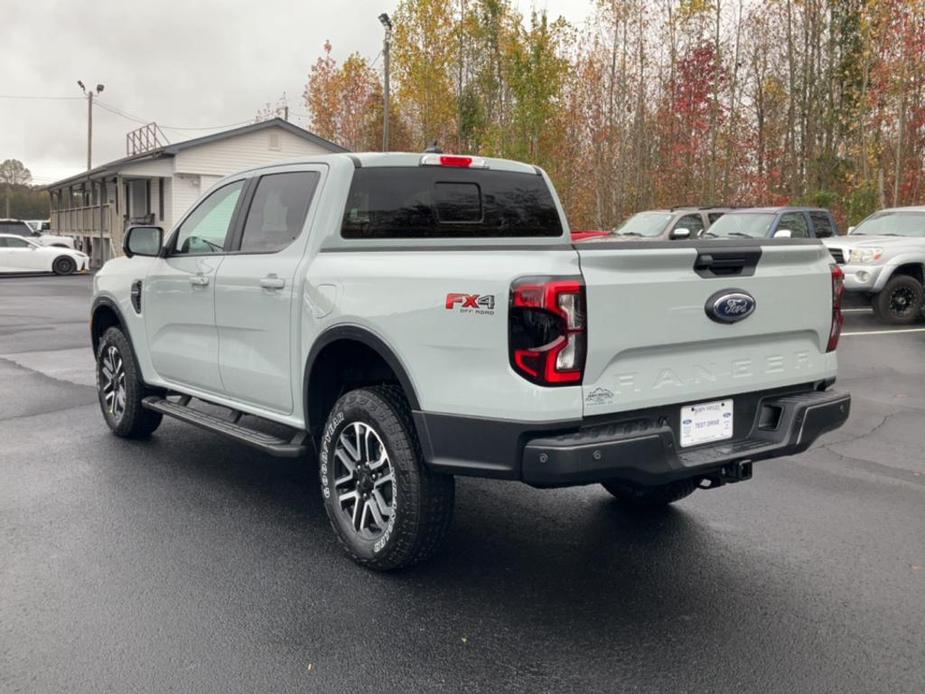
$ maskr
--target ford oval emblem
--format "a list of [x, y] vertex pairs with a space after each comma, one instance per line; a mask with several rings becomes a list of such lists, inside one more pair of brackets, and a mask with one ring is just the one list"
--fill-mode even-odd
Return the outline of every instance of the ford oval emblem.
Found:
[[714, 293], [706, 302], [705, 309], [707, 316], [716, 322], [730, 324], [743, 320], [752, 314], [758, 306], [755, 298], [743, 290], [727, 289]]

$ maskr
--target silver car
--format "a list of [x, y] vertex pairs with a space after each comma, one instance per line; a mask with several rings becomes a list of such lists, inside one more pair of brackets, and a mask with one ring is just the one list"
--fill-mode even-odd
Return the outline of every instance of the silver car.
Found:
[[907, 324], [918, 320], [922, 314], [925, 277], [922, 272], [925, 267], [925, 206], [886, 209], [875, 213], [865, 219], [846, 236], [829, 238], [824, 240], [836, 262], [841, 265], [845, 275], [845, 288], [848, 292], [868, 297], [878, 317], [891, 324]]

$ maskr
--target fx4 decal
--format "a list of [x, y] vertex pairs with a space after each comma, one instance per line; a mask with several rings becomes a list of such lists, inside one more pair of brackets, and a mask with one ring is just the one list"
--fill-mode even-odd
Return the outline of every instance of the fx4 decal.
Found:
[[448, 310], [458, 310], [459, 313], [470, 313], [488, 315], [493, 315], [495, 306], [495, 299], [494, 295], [484, 295], [460, 293], [450, 293], [446, 295], [445, 308]]

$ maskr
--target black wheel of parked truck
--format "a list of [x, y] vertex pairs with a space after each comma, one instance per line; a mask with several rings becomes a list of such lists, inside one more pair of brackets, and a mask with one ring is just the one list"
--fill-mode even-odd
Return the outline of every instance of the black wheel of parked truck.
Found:
[[142, 399], [151, 393], [144, 385], [130, 342], [120, 328], [110, 327], [103, 334], [97, 347], [96, 362], [96, 372], [99, 403], [106, 423], [117, 436], [128, 438], [145, 438], [155, 431], [161, 423], [162, 417], [160, 413], [145, 409], [142, 405]]
[[453, 476], [434, 473], [425, 466], [408, 405], [400, 389], [393, 386], [378, 386], [350, 391], [338, 400], [329, 414], [319, 447], [319, 464], [324, 504], [331, 524], [340, 543], [351, 558], [367, 568], [385, 571], [414, 565], [426, 559], [436, 551], [447, 533], [452, 519], [455, 486]]
[[887, 282], [882, 291], [872, 297], [872, 303], [875, 313], [880, 320], [893, 325], [904, 325], [912, 323], [920, 319], [925, 298], [922, 285], [916, 278], [906, 275], [896, 275]]
[[697, 488], [697, 481], [692, 479], [686, 479], [662, 485], [647, 487], [639, 487], [619, 482], [605, 482], [601, 485], [619, 501], [628, 507], [638, 509], [652, 509], [663, 508], [692, 494]]

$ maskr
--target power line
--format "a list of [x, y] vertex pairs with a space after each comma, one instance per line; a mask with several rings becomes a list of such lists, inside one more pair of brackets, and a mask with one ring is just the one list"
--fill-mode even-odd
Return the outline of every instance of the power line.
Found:
[[[157, 124], [160, 129], [186, 131], [197, 131], [214, 130], [233, 127], [253, 123], [253, 118], [248, 120], [234, 123], [209, 126], [185, 126], [165, 125]], [[147, 124], [153, 121], [129, 113], [111, 105], [104, 103], [97, 99], [95, 103], [110, 112], [130, 120], [143, 124]]]
[[21, 100], [83, 100], [85, 97], [75, 96], [54, 96], [32, 95], [0, 95], [0, 99]]

